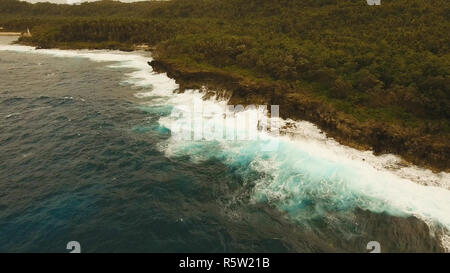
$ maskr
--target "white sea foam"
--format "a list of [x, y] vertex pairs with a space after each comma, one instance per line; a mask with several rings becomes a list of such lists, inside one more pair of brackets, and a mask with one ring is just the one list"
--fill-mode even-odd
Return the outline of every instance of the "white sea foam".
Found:
[[[255, 183], [253, 200], [257, 202], [262, 201], [275, 203], [280, 209], [288, 212], [294, 217], [301, 215], [304, 208], [314, 199], [316, 214], [323, 209], [347, 210], [358, 207], [375, 212], [386, 212], [392, 215], [414, 215], [422, 219], [432, 226], [443, 226], [450, 231], [450, 173], [434, 173], [429, 170], [410, 165], [405, 166], [396, 155], [375, 156], [371, 151], [361, 151], [341, 145], [321, 132], [317, 127], [308, 122], [303, 121], [281, 120], [285, 124], [294, 124], [284, 130], [286, 134], [278, 137], [278, 150], [267, 153], [261, 149], [261, 143], [257, 141], [229, 141], [225, 140], [205, 141], [180, 141], [174, 136], [160, 146], [167, 156], [189, 155], [193, 160], [202, 161], [213, 158], [221, 160], [234, 168], [245, 178], [256, 171], [264, 174]], [[175, 109], [201, 102], [205, 109], [226, 105], [226, 101], [213, 98], [204, 101], [202, 93], [197, 90], [189, 90], [183, 93], [173, 93], [179, 86], [164, 74], [154, 73], [147, 63], [150, 58], [134, 53], [127, 53], [112, 51], [91, 51], [35, 50], [31, 47], [12, 45], [0, 46], [0, 50], [7, 50], [26, 53], [51, 55], [57, 57], [79, 57], [98, 62], [113, 62], [110, 67], [129, 68], [134, 71], [127, 74], [125, 82], [141, 88], [135, 97], [156, 99], [145, 102], [150, 105], [172, 105]], [[175, 124], [180, 124], [180, 116], [174, 111], [172, 115], [161, 118], [160, 124], [171, 130]], [[450, 240], [445, 235], [442, 239], [444, 245], [450, 250]], [[212, 122], [222, 122], [219, 118]], [[266, 138], [274, 137], [267, 133]], [[284, 111], [281, 104], [280, 111]]]
[[37, 50], [33, 47], [17, 45], [0, 45], [0, 50], [5, 51], [10, 51], [26, 53], [49, 55], [56, 57], [86, 58], [92, 61], [99, 62], [115, 62], [108, 67], [117, 68], [130, 68], [136, 71], [127, 74], [127, 79], [125, 82], [141, 87], [148, 87], [152, 89], [135, 95], [138, 97], [158, 96], [169, 96], [174, 89], [178, 88], [174, 80], [170, 79], [164, 74], [158, 73], [154, 73], [152, 69], [147, 63], [149, 57], [138, 55], [131, 53], [115, 51], [101, 50], [69, 50], [47, 49], [41, 49]]

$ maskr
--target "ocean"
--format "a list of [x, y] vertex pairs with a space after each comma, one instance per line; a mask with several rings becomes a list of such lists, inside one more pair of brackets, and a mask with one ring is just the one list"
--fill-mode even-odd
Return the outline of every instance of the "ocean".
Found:
[[[177, 83], [163, 74], [155, 73], [147, 63], [151, 58], [151, 53], [142, 51], [126, 52], [99, 50], [77, 50], [37, 49], [20, 45], [11, 45], [12, 37], [0, 37], [0, 252], [69, 252], [67, 242], [78, 241], [83, 252], [369, 252], [366, 245], [371, 241], [379, 241], [382, 252], [439, 252], [449, 250], [450, 206], [450, 174], [433, 172], [403, 162], [394, 155], [374, 156], [371, 151], [360, 151], [338, 144], [309, 122], [278, 119], [281, 134], [265, 133], [265, 139], [238, 140], [217, 138], [197, 139], [194, 132], [203, 131], [206, 123], [219, 128], [230, 115], [250, 117], [246, 126], [239, 127], [238, 131], [247, 135], [262, 122], [259, 117], [268, 113], [260, 109], [249, 109], [232, 114], [221, 112], [227, 104], [226, 99], [207, 95], [202, 89], [179, 92]], [[202, 119], [197, 123], [187, 112], [194, 104]], [[277, 143], [267, 150], [267, 141]]]

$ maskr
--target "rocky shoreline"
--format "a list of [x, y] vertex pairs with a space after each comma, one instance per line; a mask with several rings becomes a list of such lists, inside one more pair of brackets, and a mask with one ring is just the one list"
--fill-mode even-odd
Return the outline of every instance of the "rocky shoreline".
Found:
[[[280, 115], [284, 118], [311, 121], [321, 128], [329, 136], [334, 138], [342, 144], [360, 149], [372, 149], [377, 152], [375, 147], [379, 147], [378, 153], [388, 152], [396, 153], [388, 150], [390, 147], [371, 146], [362, 135], [370, 131], [371, 127], [364, 127], [343, 114], [327, 106], [305, 93], [293, 92], [282, 92], [290, 89], [282, 84], [267, 84], [254, 82], [243, 77], [223, 72], [218, 72], [191, 70], [169, 62], [157, 59], [150, 62], [155, 71], [167, 73], [169, 77], [175, 79], [180, 86], [180, 90], [205, 87], [215, 91], [223, 91], [223, 96], [230, 97], [230, 104], [280, 104]], [[364, 252], [368, 251], [364, 247], [367, 243], [366, 237], [382, 242], [382, 252], [445, 252], [446, 250], [441, 242], [442, 230], [433, 230], [422, 220], [413, 216], [406, 218], [356, 209], [354, 222], [358, 225], [357, 231], [362, 235], [349, 239], [344, 239], [333, 242], [333, 246], [323, 245], [323, 248], [317, 248], [322, 252]], [[409, 159], [400, 153], [408, 161], [430, 168], [435, 171], [448, 170], [448, 147], [443, 145], [447, 150], [436, 148], [436, 152], [443, 151], [442, 161], [444, 168], [440, 168], [438, 164], [427, 162], [425, 157], [420, 161], [415, 162], [413, 157]], [[326, 236], [336, 230], [326, 229], [320, 235], [319, 239], [332, 240]], [[396, 143], [379, 141], [379, 145], [392, 145]], [[383, 128], [385, 132], [391, 132], [388, 127], [373, 127], [377, 128]], [[417, 145], [428, 145], [433, 142], [420, 143], [419, 139]], [[416, 156], [416, 150], [411, 150], [411, 154]], [[400, 133], [397, 137], [409, 137]], [[374, 134], [373, 139], [381, 135]], [[427, 148], [423, 147], [425, 154]], [[301, 245], [296, 243], [292, 246]]]
[[157, 58], [149, 63], [156, 72], [165, 72], [180, 85], [180, 91], [187, 89], [199, 88], [204, 87], [208, 90], [217, 90], [222, 91], [230, 97], [230, 104], [235, 105], [239, 104], [246, 105], [251, 104], [280, 105], [280, 117], [296, 120], [305, 120], [314, 123], [330, 137], [342, 144], [362, 150], [373, 150], [375, 154], [392, 153], [400, 156], [407, 162], [431, 169], [436, 172], [450, 170], [450, 143], [445, 138], [405, 128], [395, 127], [390, 124], [379, 122], [360, 122], [346, 114], [338, 111], [332, 107], [323, 103], [306, 92], [295, 91], [282, 83], [275, 83], [271, 84], [256, 82], [243, 77], [223, 72], [204, 71], [187, 68], [177, 64]]
[[[333, 138], [341, 144], [361, 150], [371, 150], [376, 154], [390, 153], [398, 155], [404, 160], [404, 164], [412, 163], [416, 165], [430, 169], [434, 172], [450, 172], [450, 141], [445, 136], [435, 135], [425, 131], [397, 126], [384, 122], [378, 122], [372, 121], [362, 122], [349, 115], [342, 112], [312, 96], [309, 91], [293, 90], [289, 85], [282, 82], [273, 82], [269, 83], [265, 81], [258, 82], [243, 76], [221, 71], [211, 71], [199, 69], [194, 69], [160, 57], [154, 47], [145, 49], [153, 52], [153, 60], [149, 63], [156, 72], [163, 72], [175, 80], [180, 86], [180, 91], [187, 89], [199, 89], [203, 87], [217, 93], [218, 91], [229, 98], [229, 103], [233, 105], [239, 104], [280, 105], [280, 117], [296, 120], [305, 120], [313, 123], [329, 136]], [[85, 48], [75, 44], [65, 44], [57, 47], [63, 49], [76, 49]], [[21, 41], [18, 43], [34, 46], [34, 44]], [[135, 50], [139, 48], [130, 47], [127, 51]]]

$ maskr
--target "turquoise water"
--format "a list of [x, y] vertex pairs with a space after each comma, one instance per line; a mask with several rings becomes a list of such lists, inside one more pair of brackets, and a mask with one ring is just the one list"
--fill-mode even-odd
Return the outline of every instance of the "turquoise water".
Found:
[[[151, 58], [145, 53], [138, 53], [37, 50], [20, 46], [2, 46], [0, 52], [0, 252], [67, 252], [66, 245], [68, 241], [79, 241], [84, 252], [318, 252], [347, 251], [366, 252], [366, 243], [377, 239], [387, 251], [442, 251], [439, 232], [450, 226], [450, 195], [448, 189], [448, 173], [435, 174], [415, 167], [399, 168], [395, 156], [378, 157], [344, 147], [324, 137], [310, 124], [300, 122], [292, 133], [293, 137], [284, 136], [277, 138], [276, 150], [264, 150], [260, 141], [228, 141], [219, 139], [210, 141], [180, 141], [174, 128], [176, 122], [187, 123], [173, 110], [202, 101], [202, 94], [193, 90], [176, 95], [177, 83], [163, 75], [154, 74], [145, 62]], [[225, 103], [209, 100], [202, 104], [206, 108]]]

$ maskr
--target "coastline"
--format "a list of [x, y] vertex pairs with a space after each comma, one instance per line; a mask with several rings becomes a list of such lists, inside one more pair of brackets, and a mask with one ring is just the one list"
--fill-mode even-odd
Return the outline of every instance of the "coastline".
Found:
[[21, 36], [22, 34], [18, 32], [0, 32], [0, 36]]
[[361, 150], [372, 150], [376, 155], [388, 153], [399, 155], [405, 161], [405, 165], [409, 163], [430, 169], [434, 172], [449, 171], [449, 164], [450, 146], [439, 138], [435, 138], [402, 128], [396, 127], [380, 122], [360, 122], [313, 97], [307, 93], [289, 92], [289, 86], [278, 83], [270, 84], [256, 82], [246, 78], [222, 72], [206, 71], [190, 69], [169, 61], [158, 59], [157, 56], [150, 64], [156, 72], [165, 72], [179, 84], [181, 92], [186, 89], [197, 89], [203, 87], [209, 90], [224, 91], [230, 98], [230, 104], [236, 105], [241, 104], [245, 105], [252, 104], [271, 104], [280, 105], [280, 117], [295, 120], [305, 120], [313, 123], [326, 133], [328, 137], [332, 137], [341, 144]]
[[[197, 72], [202, 74], [189, 74], [194, 72], [190, 70], [190, 73], [180, 73], [178, 81], [182, 82], [183, 86], [180, 86], [180, 89], [184, 89], [193, 88], [207, 84], [211, 89], [211, 91], [222, 86], [223, 90], [227, 92], [230, 92], [231, 88], [237, 84], [241, 85], [247, 88], [259, 88], [256, 84], [252, 85], [249, 83], [245, 86], [241, 83], [236, 81], [238, 78], [231, 76], [225, 73]], [[420, 234], [419, 238], [426, 237], [432, 232], [422, 219], [414, 217], [405, 218], [385, 215], [383, 214], [375, 214], [368, 212], [362, 211], [357, 214], [368, 218], [375, 223], [381, 220], [386, 221], [387, 227], [382, 230], [375, 228], [372, 232], [381, 236], [391, 228], [400, 227], [403, 231], [407, 230], [409, 232], [403, 232], [400, 234]], [[426, 241], [428, 245], [415, 244], [413, 249], [425, 252], [431, 249], [435, 252], [443, 252], [445, 251], [440, 243], [439, 244], [441, 234], [439, 232], [435, 237], [431, 236], [429, 241]], [[231, 100], [236, 100], [236, 103], [241, 103], [247, 99], [245, 97], [236, 97], [233, 94]], [[408, 239], [399, 241], [411, 242], [418, 243], [409, 237]], [[395, 249], [396, 245], [394, 244], [391, 246], [386, 246], [386, 249]], [[247, 98], [249, 102], [253, 102], [253, 99], [259, 98], [255, 96], [254, 98]], [[266, 86], [269, 95], [272, 86]], [[394, 242], [397, 238], [388, 239], [389, 242]], [[152, 62], [155, 67], [159, 61]], [[376, 227], [376, 225], [366, 225], [369, 227]], [[183, 77], [188, 77], [187, 80], [183, 81]], [[245, 91], [254, 90], [252, 89], [246, 89]], [[236, 96], [243, 96], [239, 95], [236, 91]], [[408, 247], [408, 245], [404, 245], [403, 247]], [[230, 89], [226, 91], [225, 88]], [[277, 86], [281, 88], [283, 86]]]
[[[341, 144], [360, 150], [372, 150], [376, 155], [387, 154], [394, 154], [401, 157], [405, 165], [412, 164], [429, 169], [435, 172], [450, 172], [450, 142], [443, 136], [434, 136], [420, 131], [393, 125], [385, 122], [369, 121], [362, 122], [311, 95], [306, 91], [300, 93], [298, 89], [293, 90], [290, 86], [281, 82], [258, 82], [245, 76], [235, 74], [223, 71], [213, 71], [206, 69], [191, 68], [170, 60], [165, 59], [158, 56], [157, 48], [148, 46], [144, 48], [135, 45], [115, 43], [106, 45], [85, 43], [63, 43], [55, 46], [59, 49], [102, 49], [128, 51], [145, 50], [153, 52], [153, 60], [150, 64], [156, 72], [166, 73], [180, 85], [180, 93], [187, 89], [199, 89], [203, 87], [212, 92], [218, 91], [229, 99], [229, 103], [234, 105], [243, 104], [280, 105], [280, 117], [286, 119], [310, 121], [321, 129], [327, 136], [332, 138]], [[25, 41], [16, 41], [16, 43], [31, 46], [38, 45]]]

